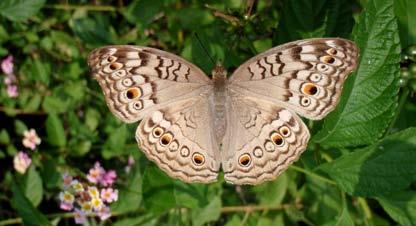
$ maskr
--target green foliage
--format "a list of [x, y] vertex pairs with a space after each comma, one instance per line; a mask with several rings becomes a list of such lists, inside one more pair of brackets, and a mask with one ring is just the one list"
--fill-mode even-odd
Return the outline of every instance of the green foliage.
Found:
[[352, 34], [360, 49], [360, 66], [356, 73], [349, 78], [344, 87], [345, 92], [341, 99], [339, 106], [333, 113], [324, 120], [323, 127], [315, 136], [315, 142], [321, 143], [326, 146], [339, 147], [364, 145], [374, 143], [384, 132], [394, 115], [397, 105], [397, 94], [399, 90], [398, 82], [400, 54], [397, 24], [394, 13], [392, 1], [370, 1], [367, 5], [366, 10], [361, 16], [358, 23]]
[[[0, 0], [0, 60], [13, 55], [14, 69], [19, 95], [14, 98], [8, 96], [5, 73], [0, 76], [0, 225], [18, 224], [22, 221], [26, 225], [73, 225], [73, 218], [59, 209], [58, 195], [62, 188], [62, 174], [66, 172], [83, 177], [97, 160], [107, 169], [114, 169], [118, 176], [116, 187], [119, 191], [119, 200], [111, 205], [113, 217], [101, 225], [225, 225], [229, 226], [316, 225], [366, 225], [416, 225], [416, 211], [416, 124], [414, 118], [416, 114], [416, 6], [414, 0], [303, 0], [263, 1], [213, 0], [205, 2], [195, 1], [149, 0], [118, 1], [114, 0], [90, 1], [78, 1], [32, 0]], [[275, 180], [253, 187], [224, 184], [221, 174], [218, 182], [211, 184], [187, 184], [167, 176], [140, 152], [134, 137], [137, 123], [126, 125], [117, 120], [108, 109], [98, 84], [90, 77], [86, 61], [88, 54], [93, 48], [114, 44], [130, 44], [156, 47], [179, 55], [193, 62], [209, 75], [216, 61], [221, 61], [230, 72], [251, 57], [281, 43], [312, 37], [343, 37], [355, 41], [360, 49], [360, 64], [356, 72], [349, 76], [344, 86], [341, 99], [336, 109], [322, 121], [307, 123], [313, 137], [307, 150], [296, 164]], [[13, 169], [13, 159], [21, 150], [32, 158], [31, 166], [22, 174]], [[33, 127], [43, 142], [33, 151], [23, 146], [24, 133]], [[135, 164], [125, 171], [129, 156], [135, 158]], [[98, 218], [90, 218], [88, 225], [99, 225]]]

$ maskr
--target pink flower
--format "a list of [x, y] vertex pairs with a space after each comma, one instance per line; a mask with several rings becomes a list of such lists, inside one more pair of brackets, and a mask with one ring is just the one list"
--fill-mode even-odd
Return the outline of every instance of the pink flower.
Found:
[[8, 86], [13, 84], [11, 83], [17, 83], [17, 79], [15, 75], [13, 74], [9, 74], [9, 76], [8, 74], [4, 80], [4, 83]]
[[2, 71], [7, 75], [12, 74], [13, 72], [13, 57], [14, 56], [10, 55], [4, 59], [1, 64]]
[[101, 194], [100, 195], [102, 200], [103, 200], [108, 203], [119, 200], [118, 199], [118, 190], [113, 190], [113, 188], [105, 188], [101, 190]]
[[73, 178], [73, 177], [66, 172], [63, 175], [63, 185], [64, 189], [70, 188], [68, 187], [72, 184]]
[[103, 175], [100, 181], [99, 181], [104, 187], [111, 186], [115, 181], [117, 177], [117, 175], [115, 171], [113, 170], [111, 170], [109, 171], [104, 174]]
[[29, 156], [25, 153], [21, 151], [17, 153], [18, 154], [14, 156], [13, 162], [15, 170], [20, 173], [23, 174], [25, 173], [27, 169], [31, 164], [31, 160]]
[[17, 86], [15, 85], [10, 85], [8, 86], [7, 87], [7, 93], [9, 97], [14, 98], [18, 96], [19, 95]]
[[41, 139], [38, 136], [35, 130], [33, 129], [28, 130], [30, 131], [24, 131], [24, 140], [23, 138], [22, 142], [24, 146], [33, 150], [37, 147], [35, 146], [38, 145], [41, 143]]
[[133, 157], [133, 156], [130, 155], [128, 158], [127, 166], [125, 168], [125, 172], [128, 173], [129, 173], [132, 167], [135, 163], [135, 161]]
[[62, 210], [71, 211], [73, 209], [73, 205], [72, 203], [62, 202], [61, 201], [60, 207]]
[[84, 224], [86, 221], [86, 214], [82, 211], [76, 208], [74, 214], [75, 223], [78, 224]]
[[99, 217], [101, 221], [103, 221], [109, 218], [110, 216], [111, 218], [111, 212], [109, 207], [105, 206], [101, 208], [97, 213], [97, 214]]
[[103, 167], [101, 167], [99, 162], [96, 162], [94, 166], [94, 168], [92, 168], [89, 170], [89, 174], [87, 176], [88, 181], [95, 184], [99, 182], [102, 178], [105, 173], [106, 173]]

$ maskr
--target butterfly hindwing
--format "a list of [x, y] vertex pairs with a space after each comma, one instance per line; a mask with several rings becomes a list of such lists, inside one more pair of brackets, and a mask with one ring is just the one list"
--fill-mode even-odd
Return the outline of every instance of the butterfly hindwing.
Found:
[[177, 178], [187, 182], [193, 182], [208, 183], [216, 180], [220, 164], [218, 146], [215, 142], [215, 137], [212, 132], [210, 124], [213, 120], [207, 100], [200, 97], [197, 97], [177, 102], [172, 105], [165, 107], [153, 112], [148, 116], [143, 119], [136, 131], [136, 136], [139, 146], [149, 159], [153, 161], [164, 171], [173, 178]]
[[228, 113], [229, 125], [223, 145], [222, 167], [224, 171], [226, 181], [235, 184], [259, 184], [265, 181], [273, 180], [290, 166], [293, 162], [297, 160], [306, 147], [310, 136], [307, 127], [297, 115], [289, 110], [278, 106], [271, 102], [249, 97], [236, 95], [231, 99]]

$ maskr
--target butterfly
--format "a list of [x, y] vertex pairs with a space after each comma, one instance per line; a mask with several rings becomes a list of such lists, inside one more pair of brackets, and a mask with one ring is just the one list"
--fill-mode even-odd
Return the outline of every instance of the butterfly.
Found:
[[135, 136], [140, 148], [146, 156], [171, 177], [187, 182], [209, 183], [216, 181], [221, 167], [224, 172], [224, 180], [233, 184], [257, 184], [274, 179], [287, 169], [306, 149], [310, 136], [309, 130], [300, 117], [315, 120], [322, 119], [335, 108], [340, 99], [343, 84], [349, 74], [357, 68], [358, 48], [353, 42], [339, 38], [318, 38], [301, 40], [284, 44], [268, 50], [250, 59], [237, 68], [228, 79], [226, 70], [220, 64], [214, 67], [211, 79], [195, 65], [176, 55], [157, 49], [148, 47], [124, 45], [107, 46], [93, 50], [88, 58], [88, 64], [94, 77], [101, 87], [110, 111], [119, 119], [127, 123], [139, 122]]

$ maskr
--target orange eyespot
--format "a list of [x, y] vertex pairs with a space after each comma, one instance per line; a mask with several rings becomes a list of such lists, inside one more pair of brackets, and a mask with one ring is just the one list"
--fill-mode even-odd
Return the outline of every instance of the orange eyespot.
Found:
[[110, 64], [109, 67], [110, 69], [114, 71], [114, 70], [118, 70], [118, 69], [122, 68], [123, 65], [120, 63], [114, 62]]
[[173, 139], [173, 138], [172, 134], [168, 133], [167, 133], [163, 135], [160, 140], [160, 144], [163, 146], [169, 145]]
[[323, 57], [322, 56], [322, 61], [325, 63], [331, 64], [335, 62], [335, 58], [331, 56], [327, 55]]
[[278, 146], [282, 146], [284, 144], [284, 140], [282, 136], [279, 134], [275, 132], [273, 134], [272, 132], [271, 138], [272, 142], [276, 145]]
[[286, 137], [290, 136], [290, 130], [287, 126], [283, 126], [279, 128], [279, 132], [284, 136], [282, 137]]
[[163, 134], [164, 130], [160, 127], [155, 127], [152, 132], [153, 136], [155, 137], [159, 137]]
[[195, 153], [192, 158], [195, 165], [202, 165], [204, 163], [205, 159], [203, 155], [199, 153]]
[[112, 63], [110, 62], [114, 62], [117, 58], [116, 57], [111, 55], [112, 56], [108, 56], [107, 58], [107, 62]]
[[313, 84], [311, 83], [307, 83], [303, 85], [302, 90], [303, 93], [309, 95], [314, 95], [318, 92], [318, 88]]
[[126, 97], [131, 100], [132, 99], [134, 99], [141, 96], [141, 92], [139, 88], [135, 87], [131, 88], [126, 91]]
[[244, 154], [240, 156], [239, 159], [239, 164], [244, 167], [245, 167], [249, 166], [251, 162], [251, 158], [249, 154]]
[[328, 49], [327, 53], [332, 55], [336, 55], [337, 54], [337, 50], [333, 48], [329, 49]]

